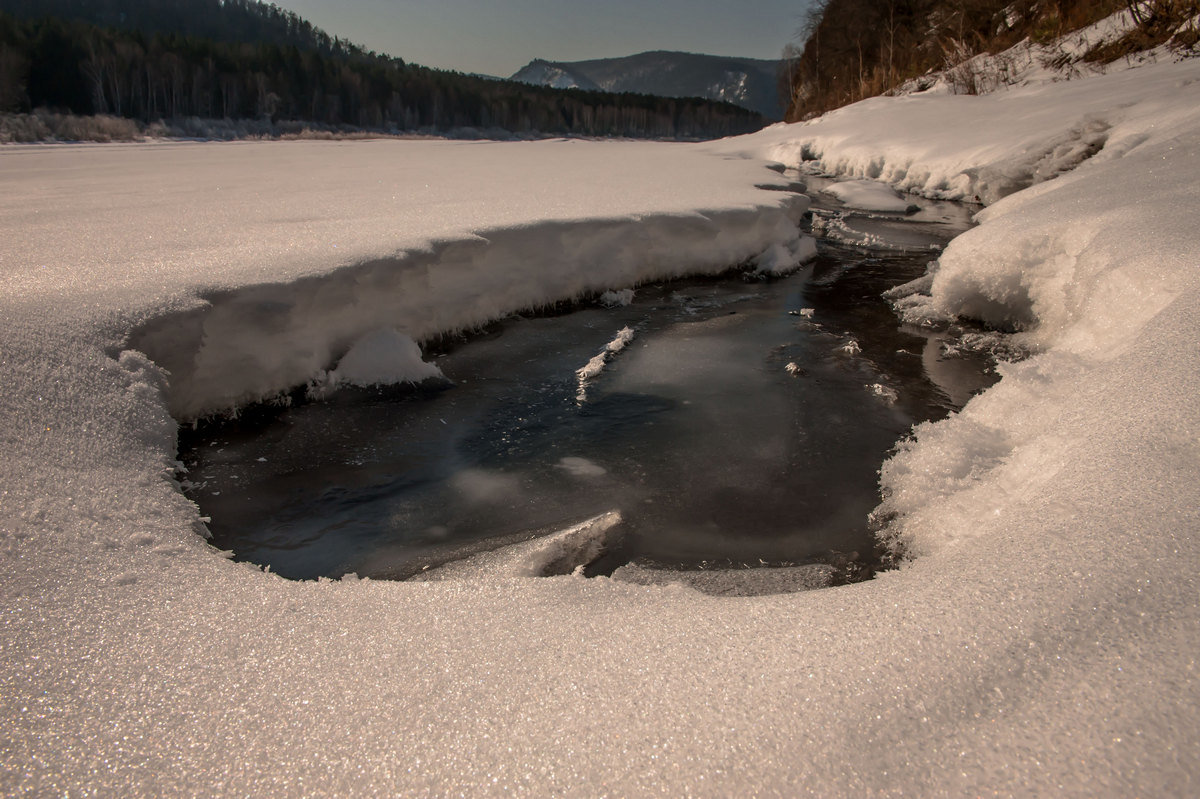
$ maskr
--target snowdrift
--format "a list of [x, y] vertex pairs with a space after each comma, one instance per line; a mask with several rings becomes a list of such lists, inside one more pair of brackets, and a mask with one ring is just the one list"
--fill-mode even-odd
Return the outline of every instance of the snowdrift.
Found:
[[[980, 97], [916, 96], [867, 101], [813, 122], [711, 145], [362, 143], [23, 148], [0, 151], [0, 299], [0, 416], [7, 454], [0, 466], [0, 551], [4, 560], [0, 711], [6, 729], [0, 784], [7, 793], [552, 794], [838, 795], [917, 794], [1188, 795], [1200, 773], [1197, 686], [1200, 441], [1196, 208], [1200, 176], [1200, 64], [1185, 62]], [[914, 558], [871, 583], [780, 596], [710, 597], [686, 588], [567, 576], [531, 578], [520, 552], [466, 564], [471, 578], [412, 583], [291, 581], [222, 558], [199, 537], [203, 520], [170, 482], [175, 419], [271, 395], [332, 365], [357, 339], [384, 327], [414, 339], [561, 293], [622, 289], [699, 257], [702, 266], [806, 249], [784, 223], [803, 208], [786, 194], [754, 189], [772, 160], [941, 196], [995, 200], [975, 230], [951, 244], [932, 278], [895, 297], [899, 310], [917, 324], [968, 315], [1011, 329], [1034, 353], [952, 419], [920, 428], [883, 470], [887, 535]], [[659, 259], [633, 266], [626, 238], [638, 233]], [[561, 537], [525, 553], [544, 565], [560, 558]]]
[[277, 397], [282, 392], [317, 378], [363, 337], [393, 326], [415, 341], [475, 328], [520, 310], [534, 309], [648, 281], [722, 272], [752, 260], [769, 261], [768, 272], [785, 272], [798, 266], [811, 252], [797, 226], [808, 200], [803, 195], [788, 194], [775, 206], [641, 217], [636, 219], [541, 223], [483, 233], [467, 239], [436, 243], [429, 249], [347, 267], [328, 274], [288, 283], [260, 285], [210, 294], [199, 309], [155, 319], [130, 336], [128, 347], [146, 354], [171, 374], [169, 407], [176, 419], [189, 420]]

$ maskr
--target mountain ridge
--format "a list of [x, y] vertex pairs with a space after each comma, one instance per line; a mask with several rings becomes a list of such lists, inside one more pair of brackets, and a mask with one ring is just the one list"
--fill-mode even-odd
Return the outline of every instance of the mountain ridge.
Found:
[[537, 85], [598, 91], [627, 92], [673, 97], [698, 97], [729, 102], [758, 112], [771, 119], [782, 119], [783, 111], [777, 87], [781, 61], [722, 56], [662, 50], [652, 50], [628, 56], [574, 61], [554, 61], [538, 58], [531, 61], [511, 76], [511, 80]]

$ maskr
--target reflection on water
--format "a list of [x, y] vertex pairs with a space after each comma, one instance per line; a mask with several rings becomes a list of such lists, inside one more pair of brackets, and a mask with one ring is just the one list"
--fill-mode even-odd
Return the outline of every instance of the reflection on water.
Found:
[[[622, 511], [622, 540], [591, 571], [607, 571], [629, 562], [687, 567], [705, 564], [791, 564], [869, 556], [873, 546], [866, 515], [878, 503], [877, 469], [891, 447], [916, 422], [948, 412], [989, 380], [978, 355], [943, 364], [938, 334], [901, 328], [879, 295], [887, 288], [920, 275], [946, 225], [936, 220], [904, 227], [904, 239], [918, 254], [826, 242], [819, 260], [797, 275], [779, 281], [697, 280], [642, 287], [628, 307], [588, 306], [560, 315], [508, 320], [442, 353], [436, 361], [450, 382], [413, 388], [355, 389], [241, 422], [205, 425], [181, 435], [181, 456], [189, 468], [190, 494], [210, 517], [216, 545], [289, 577], [337, 576], [342, 573], [402, 578], [468, 550], [559, 527], [608, 510]], [[576, 373], [626, 326], [636, 335], [580, 393]], [[860, 229], [897, 222], [862, 217], [846, 224]]]

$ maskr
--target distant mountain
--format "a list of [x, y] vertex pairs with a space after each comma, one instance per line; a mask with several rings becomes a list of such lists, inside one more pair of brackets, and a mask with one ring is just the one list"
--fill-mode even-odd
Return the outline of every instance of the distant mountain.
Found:
[[570, 64], [552, 63], [536, 58], [509, 79], [533, 85], [562, 89], [579, 89], [599, 92], [602, 88], [583, 74], [574, 70]]
[[669, 97], [698, 97], [726, 101], [758, 112], [771, 119], [781, 119], [783, 112], [777, 89], [780, 61], [713, 56], [679, 52], [653, 51], [627, 57], [570, 62], [552, 62], [536, 59], [514, 74], [510, 79], [536, 85], [616, 92], [628, 92]]

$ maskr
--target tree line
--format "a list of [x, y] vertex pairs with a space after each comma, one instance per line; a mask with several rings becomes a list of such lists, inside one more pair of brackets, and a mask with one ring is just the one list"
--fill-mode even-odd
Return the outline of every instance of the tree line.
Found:
[[[249, 0], [142, 0], [138, 3], [95, 0], [91, 12], [136, 8], [146, 10], [144, 28], [105, 26], [79, 19], [0, 13], [0, 113], [45, 108], [79, 114], [107, 114], [148, 123], [189, 117], [315, 123], [387, 131], [445, 131], [458, 128], [598, 136], [698, 139], [757, 131], [765, 123], [761, 115], [730, 104], [698, 99], [551, 89], [431, 69], [367, 51], [326, 35], [292, 14]], [[256, 25], [217, 25], [200, 11], [260, 19]], [[245, 42], [227, 34], [231, 30], [263, 37]], [[191, 25], [176, 17], [183, 6], [193, 10]], [[73, 0], [37, 0], [33, 5], [71, 4]], [[164, 29], [172, 25], [195, 34]], [[30, 0], [4, 0], [5, 6]]]
[[303, 50], [316, 50], [323, 53], [362, 53], [355, 45], [329, 35], [294, 13], [257, 0], [0, 0], [0, 11], [27, 20], [50, 18], [86, 22], [99, 27], [141, 32], [148, 36], [158, 33], [179, 35], [225, 42], [258, 42], [281, 45], [294, 45]]

